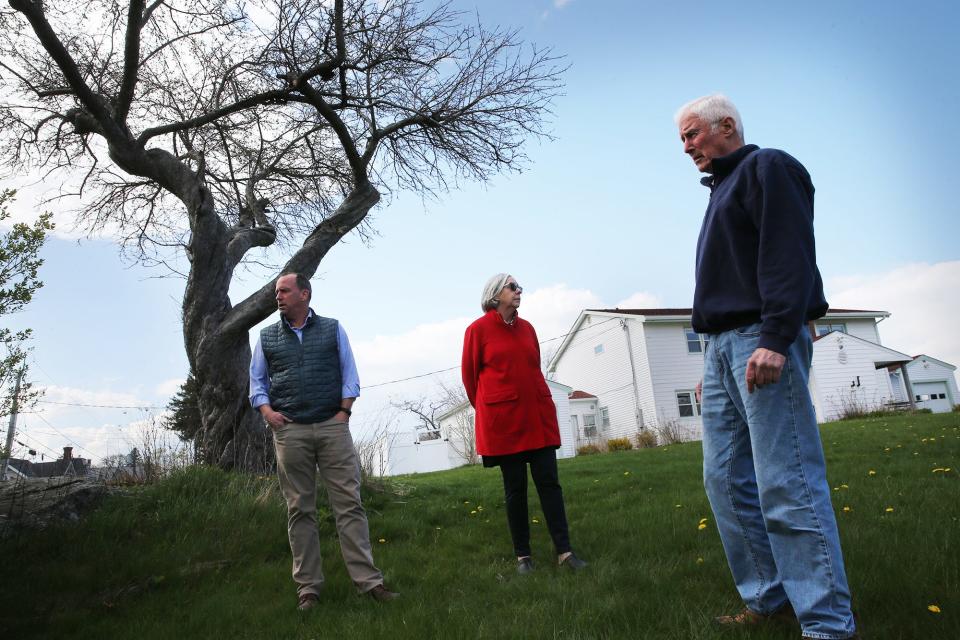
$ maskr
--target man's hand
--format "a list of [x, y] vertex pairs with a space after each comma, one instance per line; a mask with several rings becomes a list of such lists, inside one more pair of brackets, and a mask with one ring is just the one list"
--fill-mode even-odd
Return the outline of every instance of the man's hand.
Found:
[[754, 389], [778, 382], [786, 359], [783, 355], [771, 350], [763, 348], [757, 348], [747, 362], [746, 378], [748, 393], [753, 393]]
[[260, 411], [267, 422], [272, 429], [277, 429], [292, 421], [290, 418], [279, 412], [272, 410], [272, 408], [266, 408]]
[[337, 422], [348, 423], [350, 417], [347, 413], [343, 411], [339, 411], [334, 417]]

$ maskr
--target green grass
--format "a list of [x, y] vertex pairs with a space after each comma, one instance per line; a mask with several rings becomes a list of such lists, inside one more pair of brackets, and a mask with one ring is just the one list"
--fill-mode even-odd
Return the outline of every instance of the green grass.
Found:
[[[0, 630], [9, 638], [418, 638], [658, 638], [709, 639], [730, 636], [709, 626], [711, 617], [740, 607], [701, 484], [699, 442], [560, 461], [574, 547], [592, 565], [582, 574], [561, 573], [553, 566], [548, 535], [531, 486], [531, 510], [536, 573], [525, 578], [515, 575], [498, 471], [476, 468], [398, 478], [389, 492], [365, 495], [377, 563], [403, 599], [383, 606], [355, 595], [341, 561], [330, 515], [321, 512], [321, 533], [327, 584], [320, 606], [304, 615], [296, 611], [285, 530], [285, 511], [272, 478], [252, 478], [195, 468], [153, 486], [114, 498], [81, 523], [0, 542]], [[875, 418], [825, 425], [823, 437], [855, 606], [868, 639], [960, 639], [960, 414]], [[753, 639], [799, 638], [797, 628], [757, 630], [738, 636]], [[708, 527], [698, 531], [699, 519], [708, 517]], [[937, 615], [926, 608], [933, 603], [942, 609]]]

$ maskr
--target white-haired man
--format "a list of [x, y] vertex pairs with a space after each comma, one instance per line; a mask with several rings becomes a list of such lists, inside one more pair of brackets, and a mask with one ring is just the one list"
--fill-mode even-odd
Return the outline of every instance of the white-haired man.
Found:
[[702, 387], [704, 482], [735, 584], [747, 607], [739, 614], [716, 618], [724, 626], [743, 627], [778, 619], [798, 618], [804, 638], [842, 639], [856, 636], [850, 597], [814, 410], [807, 388], [812, 342], [806, 323], [824, 315], [828, 307], [816, 263], [813, 224], [813, 186], [805, 167], [785, 152], [744, 144], [742, 123], [736, 107], [723, 95], [710, 95], [685, 104], [675, 116], [684, 149], [700, 171], [710, 175], [700, 180], [711, 191], [698, 242], [692, 323], [695, 330], [709, 336]]

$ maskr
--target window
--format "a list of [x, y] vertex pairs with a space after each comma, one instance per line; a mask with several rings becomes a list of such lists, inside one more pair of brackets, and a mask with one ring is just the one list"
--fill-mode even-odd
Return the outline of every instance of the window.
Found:
[[847, 327], [845, 323], [819, 323], [816, 325], [817, 335], [822, 336], [833, 331], [844, 333], [847, 333]]
[[583, 433], [584, 437], [593, 437], [597, 436], [596, 418], [596, 414], [585, 414], [583, 417], [584, 426]]
[[709, 337], [706, 335], [699, 334], [690, 327], [684, 327], [684, 332], [686, 340], [688, 353], [704, 353], [709, 342]]
[[599, 344], [594, 347], [594, 351], [595, 355], [599, 355], [603, 353], [604, 352], [604, 348], [603, 343]]
[[695, 392], [691, 390], [687, 391], [678, 391], [676, 394], [679, 417], [683, 418], [688, 417], [698, 417], [701, 413], [700, 403], [696, 401]]
[[608, 407], [600, 407], [600, 426], [605, 429], [610, 426], [609, 411]]

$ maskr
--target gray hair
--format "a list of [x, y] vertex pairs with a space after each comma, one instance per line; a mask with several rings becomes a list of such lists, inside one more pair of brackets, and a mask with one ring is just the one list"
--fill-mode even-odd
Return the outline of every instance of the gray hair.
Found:
[[498, 273], [490, 278], [484, 286], [481, 301], [481, 307], [484, 312], [497, 308], [499, 301], [497, 297], [511, 276], [505, 273]]
[[698, 98], [689, 102], [681, 107], [674, 116], [675, 123], [679, 124], [681, 120], [689, 115], [693, 115], [711, 124], [711, 131], [715, 131], [721, 120], [727, 117], [734, 119], [736, 131], [742, 142], [744, 138], [743, 124], [739, 113], [732, 101], [724, 95], [719, 93]]

